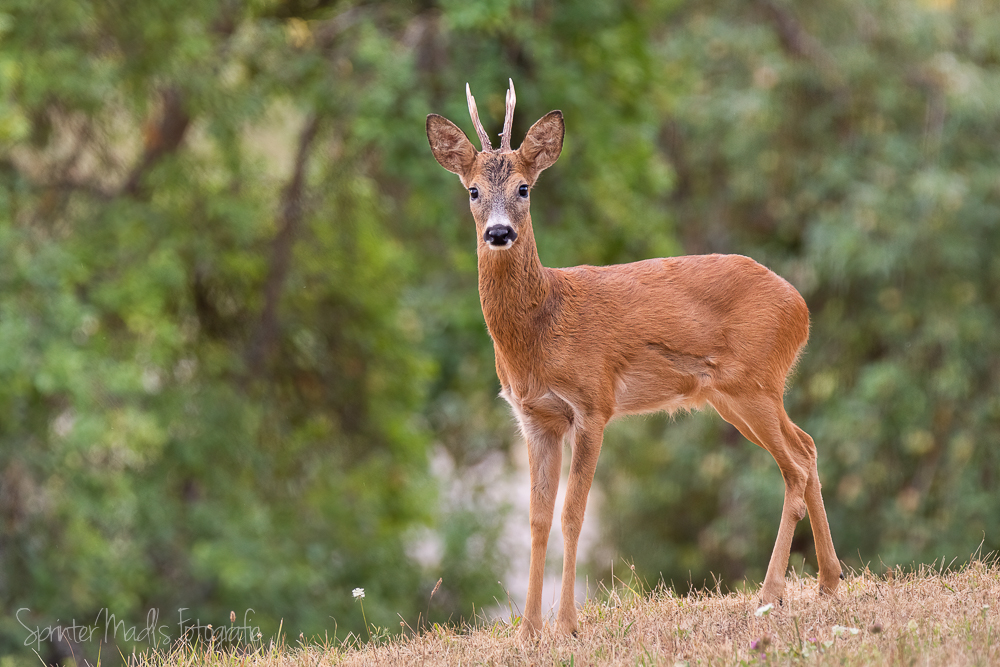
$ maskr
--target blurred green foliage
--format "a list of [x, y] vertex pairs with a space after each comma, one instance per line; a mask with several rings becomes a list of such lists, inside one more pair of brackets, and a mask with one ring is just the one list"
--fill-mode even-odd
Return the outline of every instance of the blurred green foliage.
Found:
[[[219, 624], [251, 607], [264, 633], [364, 632], [351, 589], [364, 586], [367, 619], [385, 628], [428, 611], [442, 619], [493, 604], [507, 563], [500, 538], [503, 510], [482, 487], [452, 503], [448, 481], [429, 467], [431, 457], [450, 459], [458, 476], [518, 443], [498, 389], [477, 296], [473, 229], [463, 189], [431, 159], [422, 128], [427, 112], [438, 112], [469, 128], [463, 84], [470, 81], [487, 128], [498, 131], [507, 76], [518, 86], [517, 138], [544, 112], [561, 107], [567, 120], [566, 150], [535, 191], [533, 214], [542, 261], [548, 265], [603, 264], [683, 253], [736, 252], [752, 256], [794, 282], [813, 312], [813, 337], [786, 398], [790, 415], [816, 438], [835, 543], [847, 563], [926, 561], [1000, 547], [1000, 519], [994, 511], [1000, 447], [1000, 18], [985, 0], [609, 2], [344, 2], [312, 0], [236, 2], [7, 0], [0, 13], [0, 650], [26, 649], [15, 611], [28, 606], [32, 625], [94, 619], [104, 608], [139, 625], [151, 607]], [[715, 416], [632, 419], [609, 429], [599, 475], [605, 556], [625, 557], [646, 577], [700, 584], [713, 571], [730, 584], [763, 575], [780, 514], [782, 487], [776, 465]], [[812, 545], [804, 522], [794, 550], [810, 563]], [[441, 547], [430, 563], [416, 555], [428, 541]], [[427, 598], [439, 576], [445, 579], [430, 608]]]

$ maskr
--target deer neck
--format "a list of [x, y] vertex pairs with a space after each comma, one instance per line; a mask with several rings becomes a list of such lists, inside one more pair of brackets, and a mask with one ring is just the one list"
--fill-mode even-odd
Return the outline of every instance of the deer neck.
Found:
[[538, 256], [537, 249], [529, 220], [522, 230], [513, 246], [505, 250], [493, 250], [480, 241], [478, 253], [479, 287], [481, 303], [487, 326], [496, 345], [507, 352], [532, 346], [540, 338], [535, 331], [538, 325], [538, 316], [550, 290], [545, 271]]

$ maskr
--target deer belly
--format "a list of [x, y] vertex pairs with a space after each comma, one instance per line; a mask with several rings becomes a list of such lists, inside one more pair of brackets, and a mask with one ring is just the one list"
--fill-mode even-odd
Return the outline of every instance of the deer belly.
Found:
[[696, 409], [704, 406], [718, 373], [718, 369], [712, 358], [683, 354], [660, 345], [649, 345], [643, 354], [637, 357], [618, 375], [615, 388], [616, 414], [635, 414], [662, 411], [670, 413], [683, 409]]

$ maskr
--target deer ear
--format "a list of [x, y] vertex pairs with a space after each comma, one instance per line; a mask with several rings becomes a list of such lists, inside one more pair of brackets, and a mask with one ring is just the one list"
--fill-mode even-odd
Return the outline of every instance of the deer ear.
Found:
[[561, 152], [565, 130], [562, 111], [557, 110], [549, 112], [531, 127], [517, 152], [533, 173], [533, 177], [537, 178], [538, 174], [555, 163]]
[[427, 116], [426, 131], [431, 150], [435, 158], [443, 168], [460, 176], [464, 180], [471, 170], [476, 158], [476, 150], [463, 131], [450, 121], [438, 114], [431, 114]]

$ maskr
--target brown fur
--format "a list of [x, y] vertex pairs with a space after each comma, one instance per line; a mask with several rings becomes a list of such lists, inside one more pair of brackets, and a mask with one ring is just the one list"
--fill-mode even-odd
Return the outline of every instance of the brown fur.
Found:
[[[541, 265], [533, 236], [528, 200], [517, 193], [522, 184], [533, 186], [540, 172], [555, 162], [561, 150], [564, 129], [561, 112], [551, 111], [530, 129], [521, 147], [514, 152], [476, 151], [463, 132], [444, 117], [428, 115], [427, 132], [432, 151], [440, 164], [458, 175], [466, 188], [477, 187], [480, 197], [470, 203], [477, 229], [480, 297], [485, 319], [494, 344], [501, 396], [510, 403], [527, 442], [531, 475], [530, 522], [532, 541], [528, 593], [521, 633], [529, 637], [542, 628], [541, 589], [547, 543], [553, 517], [564, 439], [572, 441], [572, 458], [562, 519], [565, 552], [557, 631], [571, 634], [578, 628], [574, 592], [577, 543], [606, 424], [621, 414], [696, 408], [709, 404], [750, 440], [773, 454], [785, 481], [785, 498], [779, 531], [762, 590], [764, 602], [776, 602], [782, 597], [794, 526], [809, 510], [817, 549], [820, 591], [833, 593], [841, 574], [824, 511], [813, 440], [786, 417], [782, 402], [786, 379], [808, 337], [809, 315], [805, 301], [789, 283], [749, 258], [736, 255], [685, 256], [603, 267], [546, 268]], [[518, 236], [508, 249], [495, 249], [482, 239], [488, 218], [500, 211]]]

